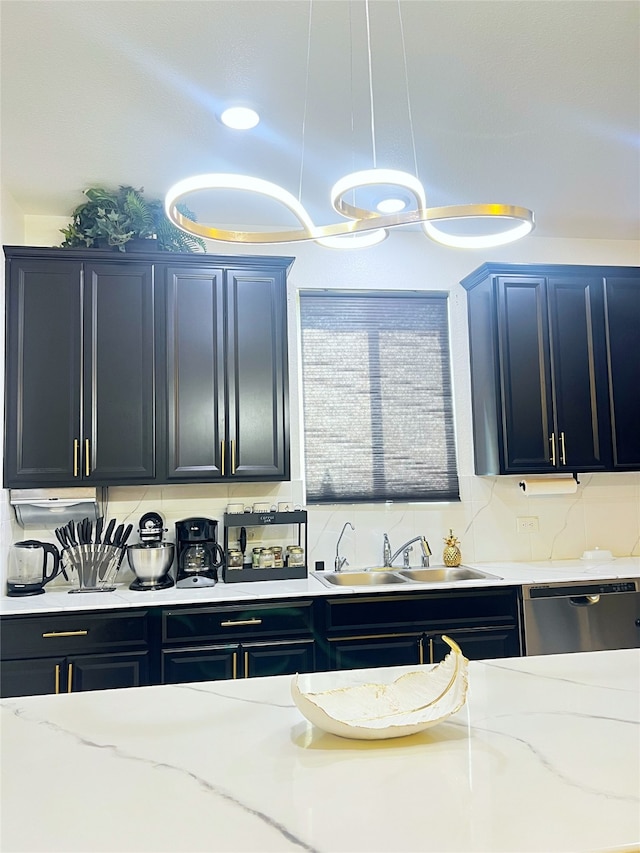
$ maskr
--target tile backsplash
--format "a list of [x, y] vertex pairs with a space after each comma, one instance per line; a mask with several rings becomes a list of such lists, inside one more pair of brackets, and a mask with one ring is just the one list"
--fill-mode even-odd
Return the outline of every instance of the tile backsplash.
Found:
[[[387, 532], [393, 551], [415, 535], [425, 535], [433, 552], [432, 564], [441, 562], [443, 538], [451, 528], [460, 540], [464, 562], [565, 560], [580, 557], [583, 551], [598, 548], [611, 550], [614, 556], [640, 556], [640, 473], [581, 474], [578, 490], [572, 495], [526, 496], [519, 486], [520, 477], [460, 477], [461, 501], [454, 503], [431, 503], [368, 505], [363, 504], [308, 507], [308, 566], [313, 569], [317, 561], [323, 561], [326, 571], [333, 568], [338, 536], [345, 522], [350, 521], [356, 530], [346, 529], [339, 550], [352, 567], [376, 565], [381, 561], [383, 534]], [[228, 503], [241, 503], [247, 507], [261, 500], [275, 507], [280, 501], [303, 506], [302, 482], [294, 481], [285, 483], [234, 485], [189, 485], [138, 487], [113, 487], [108, 489], [105, 516], [135, 525], [130, 542], [138, 541], [136, 533], [140, 516], [149, 510], [159, 511], [165, 519], [168, 540], [173, 541], [175, 521], [196, 515], [220, 520], [219, 540], [223, 539], [222, 518]], [[11, 541], [33, 538], [56, 542], [53, 530], [18, 527], [5, 489], [0, 500], [0, 525], [3, 547], [2, 571], [6, 571], [6, 553]], [[518, 517], [537, 517], [538, 532], [518, 533]], [[259, 528], [255, 531], [257, 541], [282, 536], [282, 530]], [[412, 555], [419, 562], [419, 550]]]

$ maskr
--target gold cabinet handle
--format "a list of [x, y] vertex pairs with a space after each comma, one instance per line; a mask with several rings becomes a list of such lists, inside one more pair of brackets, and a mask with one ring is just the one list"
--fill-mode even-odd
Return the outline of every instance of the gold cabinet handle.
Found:
[[85, 441], [85, 476], [89, 477], [90, 473], [90, 442], [88, 438]]
[[423, 664], [424, 662], [424, 653], [423, 638], [420, 638], [419, 643], [419, 664]]
[[231, 443], [231, 474], [235, 476], [236, 470], [235, 447], [235, 440], [231, 440], [230, 445]]
[[55, 668], [55, 694], [60, 694], [60, 665], [56, 663]]
[[72, 682], [73, 664], [69, 662], [68, 666], [67, 679], [67, 693], [72, 693]]
[[221, 476], [225, 476], [225, 441], [221, 441]]
[[434, 663], [434, 647], [433, 638], [429, 638], [429, 656], [430, 660], [429, 661], [430, 663]]
[[78, 478], [79, 468], [78, 461], [79, 445], [79, 440], [74, 438], [73, 447], [73, 476]]
[[249, 655], [248, 651], [244, 651], [244, 677], [247, 678], [249, 677], [249, 671], [248, 673], [249, 665]]
[[552, 433], [549, 441], [551, 445], [551, 462], [552, 466], [556, 467], [556, 462], [555, 439], [555, 433]]
[[565, 440], [565, 436], [564, 432], [560, 432], [560, 442], [561, 464], [566, 466], [566, 457]]
[[43, 633], [42, 636], [44, 638], [61, 637], [84, 636], [88, 635], [88, 630], [79, 630], [77, 631], [69, 631], [51, 632]]
[[252, 618], [247, 620], [225, 621], [221, 623], [221, 627], [241, 626], [254, 625], [259, 625], [263, 623], [261, 619]]
[[233, 652], [232, 665], [232, 678], [235, 679], [237, 678], [237, 652]]

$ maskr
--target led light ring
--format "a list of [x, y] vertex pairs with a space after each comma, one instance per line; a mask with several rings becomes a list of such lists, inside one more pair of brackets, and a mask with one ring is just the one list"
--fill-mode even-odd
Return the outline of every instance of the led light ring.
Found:
[[[421, 225], [426, 235], [435, 241], [447, 246], [457, 248], [487, 248], [507, 244], [523, 237], [530, 233], [536, 225], [533, 211], [523, 207], [499, 204], [469, 204], [464, 205], [437, 207], [426, 210], [427, 216]], [[470, 236], [448, 234], [440, 229], [433, 222], [468, 219], [469, 218], [483, 218], [515, 220], [516, 224], [494, 234]]]
[[[263, 244], [287, 243], [313, 240], [330, 248], [355, 248], [378, 243], [388, 235], [385, 229], [419, 222], [427, 236], [444, 245], [463, 248], [474, 248], [502, 245], [525, 236], [535, 227], [533, 211], [521, 207], [491, 204], [451, 206], [427, 209], [424, 190], [418, 179], [407, 173], [390, 170], [369, 170], [349, 175], [337, 182], [332, 189], [332, 203], [336, 212], [348, 217], [351, 221], [321, 227], [315, 226], [302, 205], [292, 194], [277, 185], [262, 179], [240, 175], [217, 173], [197, 176], [177, 182], [168, 192], [165, 201], [165, 214], [180, 229], [207, 239], [234, 243]], [[297, 218], [302, 227], [294, 230], [263, 232], [254, 232], [222, 229], [198, 223], [181, 213], [176, 207], [186, 196], [194, 192], [209, 189], [232, 189], [258, 193], [281, 203]], [[396, 214], [382, 215], [350, 205], [344, 199], [344, 193], [365, 185], [397, 183], [411, 192], [416, 200], [417, 208]], [[433, 222], [477, 217], [516, 219], [518, 224], [504, 231], [490, 235], [473, 237], [452, 235], [440, 230]]]
[[[382, 218], [378, 211], [357, 207], [350, 204], [343, 197], [348, 193], [364, 187], [387, 185], [399, 186], [409, 191], [415, 199], [417, 208], [421, 209], [426, 208], [426, 198], [423, 186], [415, 176], [398, 170], [385, 169], [362, 170], [345, 176], [335, 183], [330, 194], [332, 206], [337, 213], [356, 222], [372, 220], [379, 224]], [[330, 248], [364, 248], [379, 243], [389, 235], [385, 227], [368, 234], [363, 234], [357, 237], [337, 237], [319, 238], [315, 242]], [[388, 226], [394, 227], [410, 223], [401, 214], [397, 220]]]

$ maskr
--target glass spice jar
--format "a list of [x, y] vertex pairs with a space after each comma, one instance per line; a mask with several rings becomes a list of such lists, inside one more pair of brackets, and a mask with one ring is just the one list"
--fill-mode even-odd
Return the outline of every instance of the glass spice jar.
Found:
[[243, 562], [242, 551], [234, 549], [230, 549], [227, 553], [227, 568], [231, 569], [235, 569], [242, 568]]
[[301, 567], [305, 565], [304, 547], [297, 545], [289, 545], [287, 548], [287, 565], [291, 567]]
[[273, 548], [267, 547], [262, 549], [259, 558], [259, 568], [274, 568], [274, 557]]

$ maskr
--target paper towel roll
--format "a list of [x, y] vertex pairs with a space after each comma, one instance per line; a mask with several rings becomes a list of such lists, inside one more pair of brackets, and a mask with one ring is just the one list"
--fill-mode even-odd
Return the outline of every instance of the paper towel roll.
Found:
[[564, 476], [560, 477], [536, 477], [524, 478], [519, 484], [526, 495], [536, 496], [566, 494], [573, 494], [577, 492], [577, 482], [575, 478], [571, 476]]

